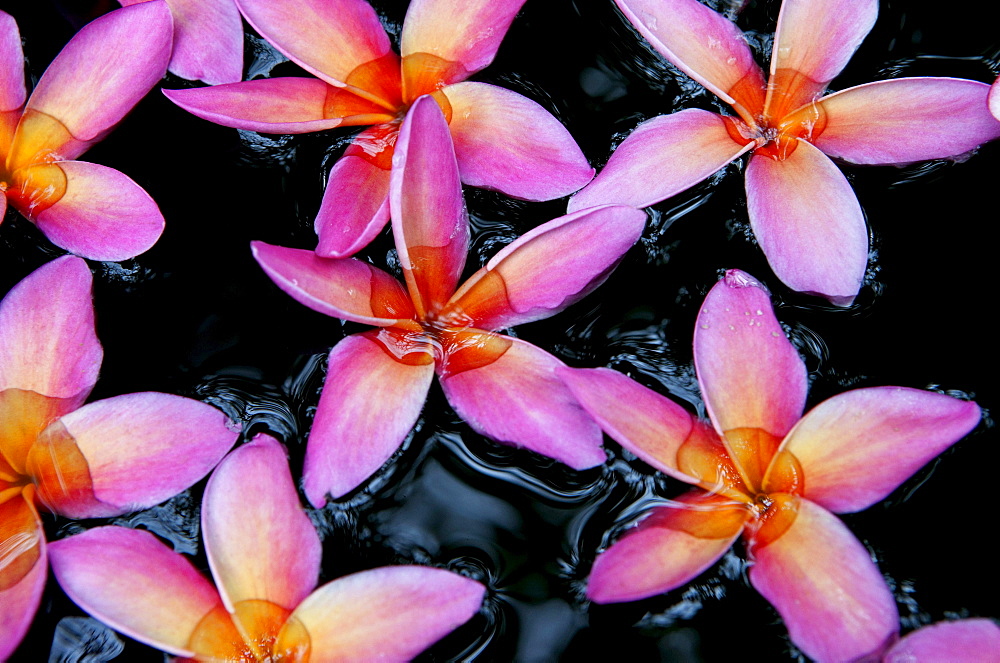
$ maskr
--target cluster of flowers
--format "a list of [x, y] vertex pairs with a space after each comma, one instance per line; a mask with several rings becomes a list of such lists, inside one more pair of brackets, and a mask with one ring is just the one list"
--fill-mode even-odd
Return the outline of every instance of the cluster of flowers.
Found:
[[[857, 388], [808, 410], [806, 368], [775, 316], [767, 289], [745, 272], [732, 270], [707, 294], [694, 331], [694, 360], [708, 421], [614, 370], [569, 368], [556, 356], [499, 330], [555, 315], [601, 285], [645, 229], [645, 208], [687, 189], [748, 152], [746, 184], [751, 227], [776, 276], [788, 286], [848, 306], [859, 292], [869, 253], [862, 209], [843, 174], [826, 155], [851, 163], [896, 164], [961, 155], [1000, 135], [1000, 95], [981, 82], [942, 78], [901, 78], [823, 94], [876, 21], [877, 0], [785, 0], [766, 77], [734, 23], [695, 0], [615, 0], [626, 17], [662, 56], [734, 108], [735, 116], [690, 109], [648, 120], [625, 139], [597, 177], [568, 131], [537, 103], [505, 88], [465, 80], [488, 65], [525, 0], [415, 0], [409, 7], [397, 54], [373, 9], [363, 0], [148, 0], [128, 3], [89, 24], [74, 36], [27, 96], [18, 26], [0, 11], [0, 211], [9, 203], [59, 247], [93, 261], [133, 258], [156, 243], [165, 223], [155, 202], [125, 174], [75, 159], [100, 139], [169, 71], [211, 85], [163, 92], [194, 115], [228, 126], [267, 133], [302, 133], [365, 125], [333, 167], [315, 224], [315, 251], [253, 243], [253, 256], [278, 288], [317, 312], [376, 328], [346, 337], [332, 349], [301, 472], [304, 495], [315, 509], [358, 490], [395, 453], [419, 417], [435, 373], [454, 411], [477, 433], [584, 470], [605, 463], [604, 435], [692, 490], [651, 512], [598, 556], [588, 579], [587, 597], [601, 603], [638, 600], [682, 586], [716, 563], [742, 534], [751, 563], [749, 581], [780, 614], [795, 645], [816, 660], [932, 660], [944, 646], [951, 661], [1000, 651], [1000, 629], [989, 619], [946, 623], [900, 638], [896, 601], [866, 549], [833, 513], [857, 512], [878, 502], [979, 423], [979, 406], [944, 394], [899, 387]], [[210, 405], [168, 394], [138, 393], [87, 403], [103, 357], [94, 329], [90, 270], [80, 257], [64, 256], [40, 268], [10, 291], [0, 310], [0, 660], [16, 650], [39, 604], [49, 562], [62, 588], [81, 608], [119, 631], [180, 657], [204, 660], [321, 660], [364, 657], [411, 658], [480, 611], [487, 588], [476, 580], [439, 567], [393, 566], [355, 573], [319, 587], [321, 540], [301, 504], [282, 445], [265, 434], [235, 448], [239, 428]], [[47, 544], [39, 511], [73, 518], [104, 518], [155, 505], [213, 471], [201, 506], [202, 538], [217, 589], [186, 559], [146, 532], [106, 525]], [[471, 236], [462, 183], [537, 202], [570, 196], [569, 212], [522, 235], [462, 282]], [[242, 82], [242, 19], [313, 78], [266, 78]], [[354, 256], [390, 223], [405, 283]]]

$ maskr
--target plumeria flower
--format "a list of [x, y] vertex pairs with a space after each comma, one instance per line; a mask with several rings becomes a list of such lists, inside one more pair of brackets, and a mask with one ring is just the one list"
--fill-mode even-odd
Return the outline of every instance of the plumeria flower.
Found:
[[942, 622], [923, 627], [910, 633], [892, 646], [882, 658], [883, 663], [995, 663], [1000, 652], [1000, 627], [990, 619], [977, 618]]
[[111, 168], [74, 159], [103, 138], [164, 75], [171, 52], [172, 26], [170, 13], [162, 0], [155, 0], [108, 13], [82, 28], [51, 63], [28, 99], [24, 82], [23, 59], [19, 31], [12, 17], [0, 11], [0, 158], [0, 221], [8, 201], [43, 232], [54, 244], [84, 257], [96, 260], [121, 260], [133, 257], [152, 247], [163, 231], [164, 219], [152, 198], [127, 176]]
[[127, 635], [176, 656], [199, 661], [312, 661], [409, 660], [478, 612], [486, 589], [476, 581], [443, 569], [414, 566], [392, 566], [354, 573], [317, 588], [322, 550], [319, 537], [300, 504], [282, 445], [265, 435], [233, 451], [215, 470], [206, 488], [202, 509], [202, 530], [215, 588], [185, 557], [169, 549], [148, 532], [119, 527], [100, 527], [50, 544], [53, 571], [68, 595], [89, 614]]
[[82, 259], [67, 256], [43, 265], [11, 290], [0, 305], [0, 660], [5, 660], [22, 639], [36, 611], [46, 579], [46, 542], [39, 511], [45, 511], [71, 518], [110, 517], [153, 506], [191, 486], [210, 471], [236, 440], [224, 414], [205, 403], [173, 395], [152, 392], [128, 394], [83, 405], [96, 381], [103, 353], [95, 333], [90, 271]]
[[448, 119], [463, 182], [527, 200], [548, 200], [568, 195], [588, 183], [594, 173], [573, 138], [555, 118], [536, 103], [513, 91], [465, 79], [490, 64], [509, 26], [525, 0], [414, 0], [409, 6], [402, 29], [401, 58], [393, 50], [374, 10], [363, 0], [238, 0], [237, 4], [249, 23], [280, 51], [319, 79], [294, 77], [254, 80], [230, 85], [165, 92], [172, 101], [198, 116], [226, 126], [270, 133], [306, 133], [338, 127], [374, 125], [358, 134], [332, 169], [315, 225], [319, 240], [316, 252], [323, 257], [348, 257], [369, 243], [389, 221], [388, 197], [392, 157], [400, 125], [415, 100], [426, 93], [432, 95]]
[[563, 369], [559, 371], [574, 394], [611, 437], [654, 468], [696, 487], [667, 506], [653, 509], [644, 520], [596, 558], [588, 583], [587, 596], [599, 603], [637, 600], [681, 586], [712, 566], [742, 533], [751, 563], [749, 581], [780, 612], [793, 642], [813, 659], [842, 661], [879, 653], [896, 631], [899, 616], [892, 595], [866, 549], [833, 514], [860, 511], [884, 498], [922, 466], [971, 430], [981, 418], [977, 404], [932, 392], [899, 387], [860, 388], [826, 400], [803, 416], [808, 381], [805, 366], [774, 316], [766, 290], [745, 273], [731, 270], [709, 293], [698, 316], [694, 339], [695, 366], [710, 423], [692, 416], [680, 406], [616, 372], [606, 369]]
[[418, 99], [402, 124], [395, 151], [391, 183], [393, 229], [406, 286], [379, 269], [355, 259], [324, 259], [310, 251], [253, 243], [253, 251], [258, 262], [279, 287], [301, 303], [327, 315], [379, 327], [344, 339], [331, 350], [328, 373], [309, 439], [304, 468], [304, 491], [315, 506], [323, 505], [327, 492], [338, 498], [357, 487], [393, 454], [418, 418], [435, 371], [453, 408], [478, 432], [502, 442], [522, 446], [580, 469], [604, 462], [600, 431], [553, 372], [562, 362], [533, 345], [492, 331], [551, 316], [599, 286], [643, 230], [645, 215], [631, 207], [605, 206], [555, 219], [531, 231], [499, 252], [488, 264], [457, 288], [468, 250], [469, 224], [447, 122], [431, 96]]
[[[233, 0], [165, 0], [173, 17], [173, 52], [169, 67], [169, 71], [183, 78], [202, 81], [211, 85], [236, 82], [242, 80], [243, 70], [243, 26], [241, 16]], [[124, 7], [151, 0], [119, 0]]]
[[644, 122], [618, 147], [598, 177], [570, 201], [570, 211], [604, 202], [648, 207], [692, 186], [746, 152], [753, 153], [745, 170], [749, 220], [755, 236], [777, 277], [794, 290], [820, 294], [839, 306], [850, 304], [860, 289], [868, 258], [868, 239], [863, 212], [849, 182], [828, 156], [856, 164], [900, 164], [964, 154], [1000, 135], [1000, 123], [986, 111], [987, 84], [955, 78], [907, 78], [870, 83], [821, 96], [872, 27], [877, 15], [878, 0], [786, 0], [780, 9], [767, 82], [736, 24], [696, 0], [615, 0], [627, 18], [661, 55], [734, 108], [735, 117], [692, 108]]

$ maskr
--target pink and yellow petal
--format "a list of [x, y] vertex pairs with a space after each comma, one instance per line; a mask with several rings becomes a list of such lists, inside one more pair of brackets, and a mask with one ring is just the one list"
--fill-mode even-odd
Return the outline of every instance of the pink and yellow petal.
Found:
[[48, 563], [47, 547], [42, 525], [32, 504], [19, 495], [0, 503], [0, 660], [6, 661], [20, 643], [31, 624], [37, 611], [46, 582]]
[[978, 618], [970, 618], [928, 625], [910, 633], [890, 648], [882, 658], [882, 663], [950, 663], [954, 661], [960, 661], [964, 663], [990, 663], [995, 661], [1000, 648], [1000, 627], [992, 619]]
[[19, 30], [15, 20], [7, 13], [0, 11], [0, 71], [6, 72], [0, 80], [0, 154], [6, 154], [9, 149], [27, 94], [24, 79], [24, 61]]

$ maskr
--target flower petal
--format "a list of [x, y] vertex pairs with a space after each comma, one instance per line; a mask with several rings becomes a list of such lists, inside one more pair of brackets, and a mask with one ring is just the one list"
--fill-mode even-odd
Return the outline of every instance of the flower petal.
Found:
[[749, 121], [759, 114], [763, 106], [765, 85], [763, 73], [757, 65], [742, 33], [731, 21], [696, 0], [615, 0], [618, 6], [632, 24], [658, 52], [692, 78], [735, 108], [739, 114]]
[[291, 616], [304, 625], [310, 636], [312, 650], [332, 660], [378, 659], [383, 660], [409, 660], [472, 617], [480, 609], [486, 588], [476, 581], [443, 569], [414, 566], [390, 566], [348, 575], [328, 583], [309, 596]]
[[397, 280], [381, 270], [355, 259], [328, 259], [319, 257], [312, 251], [282, 247], [256, 241], [251, 243], [253, 255], [267, 275], [285, 292], [304, 305], [323, 314], [357, 322], [389, 327], [399, 319], [412, 319], [414, 312], [407, 293]]
[[947, 622], [941, 622], [923, 627], [909, 634], [892, 647], [882, 659], [883, 663], [947, 663], [951, 661], [961, 661], [965, 663], [992, 663], [1000, 649], [1000, 627], [990, 619], [980, 618], [978, 619], [963, 619]]
[[832, 161], [806, 141], [797, 140], [793, 152], [781, 161], [758, 155], [751, 157], [746, 174], [749, 219], [756, 238], [776, 275], [792, 289], [823, 296], [836, 305], [849, 306], [860, 289], [868, 258], [868, 239], [863, 212], [849, 183]]
[[795, 425], [803, 411], [807, 389], [805, 365], [785, 335], [773, 312], [768, 292], [751, 275], [731, 269], [709, 292], [698, 316], [694, 336], [695, 366], [708, 413], [718, 433], [741, 428], [761, 429], [780, 439]]
[[0, 504], [0, 660], [6, 661], [20, 643], [31, 624], [37, 611], [46, 582], [48, 562], [46, 541], [42, 525], [33, 506], [22, 497], [17, 496]]
[[322, 551], [318, 534], [301, 506], [284, 447], [268, 435], [259, 435], [254, 441], [237, 448], [221, 462], [208, 482], [202, 506], [202, 526], [206, 551], [213, 574], [227, 608], [232, 612], [236, 603], [246, 600], [266, 600], [292, 611], [314, 589], [318, 581]]
[[[169, 70], [179, 76], [191, 80], [200, 80], [210, 85], [233, 83], [241, 80], [243, 73], [243, 29], [241, 16], [233, 0], [166, 0], [174, 20], [174, 45]], [[125, 6], [147, 0], [121, 0], [121, 4]]]
[[726, 122], [721, 115], [698, 109], [688, 109], [682, 111], [653, 118], [639, 125], [618, 147], [594, 181], [570, 199], [569, 210], [574, 211], [600, 204], [610, 203], [631, 205], [638, 208], [648, 207], [687, 189], [703, 180], [753, 147], [753, 142], [742, 145], [733, 140], [726, 128]]
[[412, 300], [419, 316], [438, 311], [453, 293], [464, 266], [469, 243], [470, 228], [449, 128], [441, 109], [433, 98], [425, 95], [414, 103], [402, 124], [394, 151], [390, 190], [390, 206], [398, 255]]
[[[7, 13], [0, 11], [0, 70], [5, 72], [0, 81], [0, 154], [7, 154], [20, 116], [20, 111], [26, 100], [26, 89], [24, 79], [24, 60], [19, 30], [15, 20]], [[0, 201], [0, 218], [1, 220], [4, 205]]]
[[961, 155], [1000, 135], [1000, 122], [989, 113], [986, 100], [990, 89], [986, 84], [963, 79], [928, 77], [886, 80], [850, 88], [824, 98], [817, 104], [825, 118], [825, 129], [811, 142], [828, 155], [861, 164], [899, 164]]
[[528, 343], [512, 337], [499, 337], [509, 343], [506, 351], [491, 363], [461, 371], [450, 362], [441, 369], [441, 384], [452, 407], [477, 432], [503, 443], [527, 449], [564, 463], [577, 470], [598, 466], [607, 459], [602, 447], [602, 431], [576, 400], [554, 371], [565, 365], [555, 357]]
[[604, 282], [629, 248], [639, 239], [645, 224], [645, 213], [630, 207], [618, 206], [602, 206], [583, 210], [555, 219], [533, 229], [504, 248], [462, 285], [452, 298], [446, 310], [482, 329], [495, 330], [549, 317], [580, 300]]
[[988, 97], [988, 103], [990, 111], [996, 119], [1000, 120], [1000, 77], [992, 85]]
[[386, 333], [373, 332], [347, 336], [331, 350], [326, 379], [309, 436], [303, 475], [304, 490], [310, 502], [317, 508], [323, 507], [328, 493], [337, 499], [353, 490], [380, 468], [398, 448], [420, 415], [434, 373], [432, 357], [424, 351], [397, 357], [391, 353], [396, 347]]
[[751, 583], [776, 609], [787, 626], [792, 641], [810, 658], [818, 660], [853, 660], [881, 652], [898, 627], [898, 615], [894, 599], [867, 550], [839, 520], [826, 510], [804, 498], [789, 497], [772, 505], [794, 513], [790, 527], [766, 545], [749, 545], [753, 562], [749, 574]]
[[655, 508], [635, 529], [628, 532], [609, 548], [598, 555], [588, 579], [587, 597], [598, 603], [633, 601], [663, 593], [683, 585], [708, 569], [728, 550], [742, 531], [749, 514], [744, 505], [724, 497], [696, 490], [675, 498], [676, 505]]
[[100, 527], [51, 543], [49, 547], [53, 572], [66, 594], [84, 610], [99, 620], [130, 637], [177, 656], [193, 656], [193, 652], [187, 649], [189, 639], [202, 618], [222, 603], [213, 585], [184, 557], [172, 551], [148, 532], [120, 527]]
[[789, 434], [782, 447], [796, 457], [806, 478], [804, 496], [836, 513], [859, 511], [883, 499], [921, 467], [971, 431], [980, 420], [980, 409], [974, 402], [964, 401], [938, 393], [900, 387], [878, 387], [850, 391], [826, 400], [807, 413]]

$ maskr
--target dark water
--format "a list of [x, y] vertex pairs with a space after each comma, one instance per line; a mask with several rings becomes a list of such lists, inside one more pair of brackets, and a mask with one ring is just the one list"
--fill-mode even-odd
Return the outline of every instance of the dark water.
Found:
[[[986, 541], [996, 526], [997, 432], [989, 417], [998, 407], [994, 280], [1000, 145], [987, 145], [965, 163], [935, 162], [901, 169], [845, 167], [871, 226], [873, 248], [868, 281], [855, 305], [844, 311], [790, 291], [777, 281], [749, 236], [740, 163], [653, 209], [645, 235], [604, 287], [558, 316], [518, 328], [515, 333], [577, 366], [610, 366], [703, 412], [691, 362], [691, 336], [698, 304], [724, 268], [741, 268], [765, 282], [775, 295], [776, 311], [811, 370], [810, 404], [855, 387], [893, 384], [972, 395], [987, 411], [983, 425], [881, 503], [844, 521], [872, 552], [898, 599], [904, 632], [924, 623], [957, 616], [998, 616], [996, 552]], [[604, 655], [643, 661], [783, 660], [797, 656], [776, 613], [747, 583], [741, 545], [692, 584], [659, 597], [627, 604], [597, 607], [583, 600], [583, 584], [598, 548], [653, 502], [680, 489], [608, 442], [609, 463], [578, 474], [544, 458], [492, 443], [460, 422], [435, 384], [419, 424], [401, 451], [363, 490], [312, 515], [324, 538], [323, 582], [353, 571], [391, 563], [424, 562], [466, 571], [491, 587], [484, 612], [427, 652], [425, 660], [571, 660]], [[122, 264], [93, 263], [99, 334], [106, 358], [93, 399], [142, 390], [168, 391], [207, 400], [243, 422], [248, 435], [267, 430], [288, 444], [297, 478], [329, 347], [359, 327], [309, 311], [276, 289], [250, 257], [249, 240], [306, 248], [316, 245], [311, 224], [322, 194], [324, 173], [343, 149], [349, 130], [290, 137], [243, 134], [191, 117], [154, 91], [113, 134], [83, 157], [128, 173], [159, 202], [168, 227], [156, 248]], [[713, 97], [674, 75], [605, 0], [528, 0], [493, 65], [474, 78], [514, 89], [544, 104], [567, 125], [596, 167], [640, 120], [685, 107], [719, 108]], [[993, 81], [1000, 64], [995, 8], [959, 1], [930, 12], [901, 1], [881, 3], [879, 23], [833, 88], [896, 76], [939, 75]], [[51, 578], [35, 623], [13, 660], [96, 661], [92, 654], [123, 651], [117, 660], [160, 660], [160, 653], [105, 631], [71, 604]], [[472, 269], [516, 236], [563, 212], [565, 201], [528, 204], [470, 188], [466, 194], [474, 225]], [[36, 80], [94, 2], [27, 0], [0, 4], [19, 19], [31, 76]], [[167, 504], [114, 521], [153, 530], [207, 569], [200, 547], [197, 515], [204, 481]], [[0, 293], [60, 252], [12, 211], [0, 229]], [[750, 1], [738, 22], [767, 55], [779, 3]], [[251, 74], [296, 75], [298, 69], [250, 38], [247, 65]], [[101, 523], [49, 518], [45, 524], [51, 541]], [[395, 263], [388, 231], [362, 254], [378, 266]], [[374, 1], [387, 26], [397, 37], [406, 2]], [[172, 77], [164, 87], [189, 85]]]

